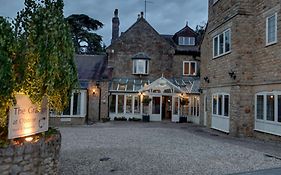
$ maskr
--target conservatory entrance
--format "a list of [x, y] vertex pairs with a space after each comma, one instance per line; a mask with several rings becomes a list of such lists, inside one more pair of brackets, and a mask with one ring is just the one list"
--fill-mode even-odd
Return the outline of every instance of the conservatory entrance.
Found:
[[[179, 122], [180, 116], [189, 117], [189, 112], [192, 116], [194, 114], [193, 101], [191, 101], [187, 98], [191, 97], [190, 91], [194, 85], [191, 83], [184, 83], [183, 85], [178, 83], [179, 81], [174, 80], [173, 83], [167, 79], [163, 77], [151, 82], [148, 80], [123, 80], [121, 79], [112, 81], [110, 86], [109, 107], [110, 111], [109, 112], [110, 119], [113, 120], [116, 118], [126, 118], [127, 120], [131, 118], [137, 118], [142, 119], [143, 115], [149, 115], [150, 121], [161, 121], [163, 120], [175, 122]], [[187, 102], [183, 105], [182, 101]], [[194, 95], [199, 97], [199, 95], [193, 94]], [[188, 107], [188, 110], [185, 109]]]

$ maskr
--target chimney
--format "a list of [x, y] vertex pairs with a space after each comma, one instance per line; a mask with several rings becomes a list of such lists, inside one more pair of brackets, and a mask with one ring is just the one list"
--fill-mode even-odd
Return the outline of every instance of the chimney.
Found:
[[119, 36], [119, 23], [120, 25], [118, 14], [118, 9], [115, 9], [114, 13], [114, 17], [112, 19], [112, 36], [111, 43], [113, 43]]
[[188, 21], [186, 21], [186, 26], [188, 26]]
[[143, 18], [144, 14], [144, 12], [139, 13], [141, 14], [141, 18]]

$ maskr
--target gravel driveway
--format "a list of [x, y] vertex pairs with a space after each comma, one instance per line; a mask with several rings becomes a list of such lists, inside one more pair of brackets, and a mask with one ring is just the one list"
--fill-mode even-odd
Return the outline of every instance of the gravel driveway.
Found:
[[120, 122], [108, 122], [85, 126], [63, 127], [60, 128], [62, 135], [61, 162], [60, 170], [61, 174], [68, 175], [92, 174], [93, 175], [128, 175], [170, 175], [174, 174], [179, 175], [184, 174], [213, 175], [227, 174], [276, 167], [281, 167], [281, 143], [267, 143], [252, 139], [245, 139], [233, 138], [222, 133], [199, 126], [191, 124], [162, 123]]

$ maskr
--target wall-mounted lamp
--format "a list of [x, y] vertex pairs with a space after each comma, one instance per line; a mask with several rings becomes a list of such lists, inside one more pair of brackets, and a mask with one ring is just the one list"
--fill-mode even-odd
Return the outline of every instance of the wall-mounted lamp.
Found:
[[236, 73], [235, 75], [234, 70], [233, 72], [232, 70], [228, 73], [230, 77], [234, 80], [236, 79]]
[[209, 83], [210, 81], [208, 77], [206, 77], [208, 76], [204, 77], [205, 82]]
[[199, 88], [198, 91], [200, 94], [203, 93], [203, 89], [201, 88]]
[[93, 88], [92, 94], [95, 95], [96, 94], [96, 90], [94, 89]]

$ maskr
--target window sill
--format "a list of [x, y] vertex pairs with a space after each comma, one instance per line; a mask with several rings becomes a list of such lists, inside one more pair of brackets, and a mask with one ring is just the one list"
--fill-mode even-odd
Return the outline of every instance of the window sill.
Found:
[[276, 125], [281, 126], [281, 123], [279, 122], [272, 121], [266, 120], [256, 119], [255, 118], [256, 122], [265, 123], [273, 125]]
[[277, 41], [269, 43], [266, 43], [265, 47], [267, 47], [277, 44]]
[[214, 114], [212, 114], [212, 117], [216, 117], [220, 118], [229, 119], [229, 116], [225, 116]]
[[133, 73], [133, 75], [140, 76], [140, 75], [144, 76], [148, 76], [150, 74], [137, 73]]
[[213, 60], [217, 59], [221, 57], [225, 56], [229, 54], [231, 54], [232, 51], [230, 51], [225, 53], [224, 53], [220, 55], [213, 57]]
[[188, 76], [197, 77], [199, 75], [187, 74], [183, 74], [183, 76]]

